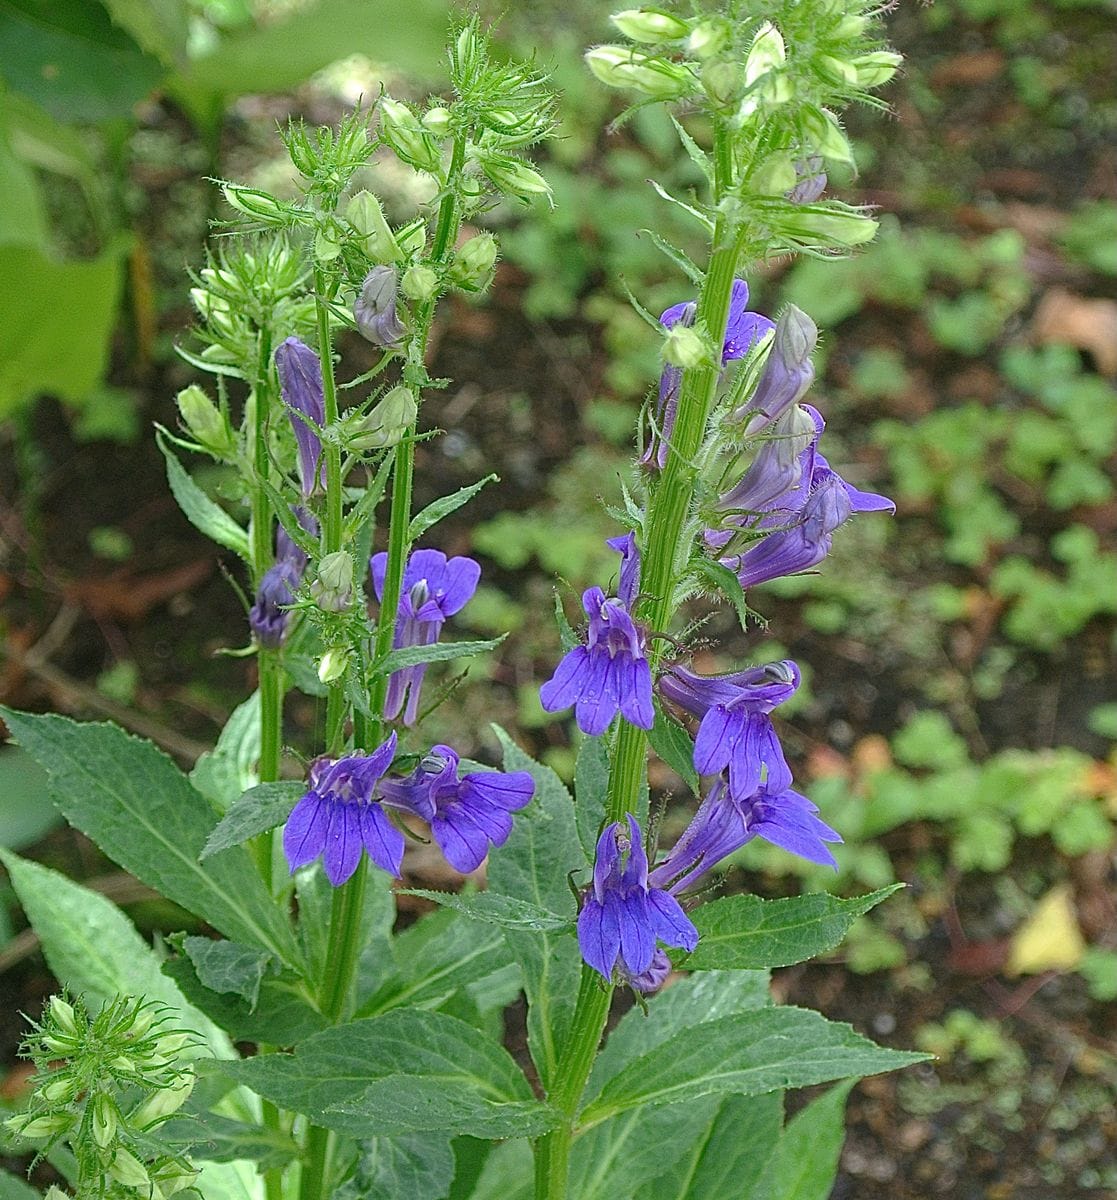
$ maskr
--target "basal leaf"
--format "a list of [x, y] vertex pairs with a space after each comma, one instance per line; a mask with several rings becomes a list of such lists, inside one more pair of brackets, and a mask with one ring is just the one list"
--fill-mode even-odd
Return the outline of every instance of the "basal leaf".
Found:
[[247, 791], [230, 806], [229, 810], [210, 833], [199, 857], [203, 861], [220, 852], [243, 843], [256, 836], [285, 823], [296, 802], [306, 791], [306, 784], [298, 781], [277, 781], [257, 785]]
[[178, 505], [192, 525], [215, 542], [233, 551], [246, 561], [250, 560], [251, 554], [247, 532], [198, 486], [183, 467], [163, 436], [165, 432], [157, 426], [156, 441], [165, 458], [168, 483]]

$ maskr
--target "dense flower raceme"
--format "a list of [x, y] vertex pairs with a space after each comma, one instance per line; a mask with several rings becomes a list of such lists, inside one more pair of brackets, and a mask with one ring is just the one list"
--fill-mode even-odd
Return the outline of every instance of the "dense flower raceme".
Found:
[[[280, 524], [276, 532], [276, 561], [262, 576], [253, 605], [249, 611], [249, 625], [259, 644], [270, 649], [278, 648], [285, 639], [289, 622], [288, 606], [292, 605], [308, 561], [307, 555]], [[317, 536], [318, 526], [315, 518], [299, 505], [291, 509], [300, 525], [313, 536]]]
[[[768, 317], [747, 310], [749, 291], [744, 280], [736, 279], [733, 284], [722, 355], [722, 364], [742, 358], [775, 327]], [[666, 364], [661, 374], [658, 397], [648, 445], [640, 461], [644, 466], [661, 469], [666, 465], [669, 443], [673, 431], [683, 371], [680, 367]], [[684, 302], [670, 307], [661, 314], [660, 321], [669, 330], [681, 323], [693, 323], [696, 307], [694, 302]]]
[[639, 826], [630, 813], [625, 823], [615, 822], [605, 827], [597, 843], [592, 887], [587, 891], [577, 925], [577, 935], [583, 959], [610, 982], [615, 974], [642, 990], [653, 990], [665, 972], [665, 960], [661, 952], [657, 959], [657, 942], [693, 951], [699, 934], [672, 894], [649, 883], [648, 862]]
[[[405, 567], [393, 643], [395, 648], [420, 645], [431, 645], [437, 642], [444, 622], [462, 609], [475, 593], [480, 577], [480, 565], [474, 560], [464, 556], [450, 558], [436, 549], [420, 549], [411, 554]], [[387, 691], [384, 716], [393, 720], [403, 711], [404, 724], [411, 725], [417, 720], [421, 688], [427, 664], [419, 664], [392, 673]], [[370, 558], [370, 572], [374, 593], [382, 601], [388, 556], [382, 552]]]
[[552, 712], [574, 705], [578, 727], [587, 735], [597, 736], [606, 730], [619, 711], [624, 718], [640, 728], [650, 729], [654, 722], [651, 669], [646, 654], [645, 630], [632, 619], [631, 610], [639, 591], [640, 560], [634, 533], [609, 540], [608, 544], [622, 555], [618, 597], [609, 599], [600, 587], [592, 587], [583, 592], [582, 603], [589, 620], [586, 646], [576, 646], [563, 657], [552, 676], [539, 690], [543, 709]]
[[410, 776], [401, 779], [386, 776], [397, 748], [395, 733], [371, 754], [352, 754], [336, 760], [318, 759], [311, 765], [307, 792], [293, 809], [283, 833], [284, 850], [292, 872], [322, 856], [327, 879], [338, 887], [354, 873], [364, 850], [376, 865], [398, 878], [403, 863], [404, 835], [384, 811], [388, 806], [420, 817], [430, 824], [432, 835], [452, 867], [466, 874], [479, 866], [491, 846], [502, 846], [512, 830], [511, 813], [529, 804], [535, 787], [531, 776], [523, 772], [479, 771], [459, 777], [459, 755], [449, 746], [436, 745]]
[[308, 497], [325, 488], [324, 466], [319, 432], [325, 423], [323, 380], [320, 360], [313, 350], [295, 337], [289, 337], [275, 350], [275, 361], [280, 381], [282, 397], [287, 408], [297, 445], [299, 472], [303, 495]]

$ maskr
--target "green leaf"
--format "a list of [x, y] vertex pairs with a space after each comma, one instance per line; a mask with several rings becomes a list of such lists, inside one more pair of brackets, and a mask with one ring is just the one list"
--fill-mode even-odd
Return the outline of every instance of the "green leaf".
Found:
[[[169, 1121], [159, 1126], [159, 1140], [212, 1162], [249, 1161], [260, 1171], [283, 1167], [299, 1155], [299, 1148], [288, 1134], [256, 1124], [248, 1124], [204, 1109], [195, 1104], [195, 1098], [202, 1089], [200, 1085], [192, 1095], [187, 1107]], [[203, 1193], [209, 1200], [210, 1192]]]
[[580, 1122], [584, 1128], [638, 1106], [680, 1103], [713, 1094], [757, 1095], [770, 1091], [883, 1072], [925, 1060], [927, 1055], [886, 1049], [873, 1044], [846, 1025], [826, 1021], [818, 1013], [781, 1006], [733, 1015], [682, 1030], [648, 1055], [639, 1058], [606, 1083], [600, 1095], [581, 1113]]
[[56, 715], [29, 715], [2, 708], [3, 719], [23, 747], [48, 772], [53, 800], [72, 825], [88, 836], [126, 870], [208, 922], [232, 940], [261, 946], [283, 961], [297, 965], [300, 957], [287, 918], [271, 899], [243, 848], [232, 848], [200, 865], [197, 860], [215, 820], [211, 807], [165, 754], [149, 743], [132, 737], [112, 724], [81, 724]]
[[661, 198], [698, 221], [707, 234], [713, 235], [714, 223], [712, 219], [697, 208], [678, 199], [670, 194], [656, 180], [649, 180], [653, 188]]
[[684, 252], [651, 229], [642, 229], [640, 233], [648, 236], [659, 250], [686, 275], [691, 282], [700, 290], [703, 285], [704, 277], [702, 272]]
[[680, 724], [665, 714], [660, 705], [656, 703], [654, 724], [649, 734], [649, 741], [653, 751], [698, 795], [700, 788], [699, 779], [693, 764], [694, 745], [688, 733]]
[[[574, 915], [574, 900], [568, 884], [568, 872], [585, 866], [585, 857], [576, 833], [573, 801], [557, 774], [527, 756], [500, 727], [493, 727], [503, 747], [503, 764], [506, 771], [528, 771], [536, 783], [534, 802], [516, 815], [510, 840], [489, 859], [488, 884], [491, 892], [519, 898], [553, 913]], [[523, 933], [506, 930], [504, 936], [512, 953], [522, 968], [528, 1004], [528, 1045], [545, 1087], [553, 1085], [561, 1045], [569, 1028], [580, 980], [581, 958], [574, 937], [557, 932]]]
[[847, 1097], [856, 1080], [848, 1080], [832, 1088], [805, 1107], [785, 1127], [760, 1179], [751, 1194], [751, 1200], [828, 1200], [837, 1173], [840, 1154], [845, 1135], [844, 1114]]
[[39, 182], [34, 172], [12, 144], [11, 122], [8, 108], [11, 96], [0, 94], [0, 183], [5, 201], [0, 210], [0, 245], [23, 245], [42, 252], [50, 242], [48, 221]]
[[255, 692], [235, 708], [224, 726], [213, 750], [200, 756], [190, 773], [190, 779], [195, 788], [214, 802], [220, 811], [224, 811], [246, 791], [258, 782], [256, 771], [260, 753], [261, 723], [259, 693]]
[[5, 1170], [0, 1169], [0, 1200], [42, 1200], [41, 1193], [18, 1177]]
[[307, 791], [307, 784], [297, 781], [277, 781], [257, 785], [247, 791], [238, 799], [211, 832], [199, 856], [201, 862], [218, 853], [241, 844], [258, 835], [285, 823], [296, 802]]
[[225, 1035], [189, 1004], [175, 984], [161, 973], [159, 960], [123, 912], [103, 896], [80, 885], [60, 873], [0, 849], [0, 857], [8, 871], [17, 897], [40, 941], [47, 963], [59, 983], [84, 997], [93, 1007], [120, 994], [140, 996], [166, 1004], [180, 1012], [182, 1022], [204, 1037], [215, 1056], [233, 1057], [232, 1047]]
[[499, 477], [494, 473], [485, 477], [429, 504], [412, 519], [408, 531], [408, 542], [415, 542], [430, 528], [466, 503], [490, 482], [499, 482]]
[[372, 678], [389, 674], [407, 667], [438, 661], [449, 661], [486, 652], [500, 646], [507, 634], [494, 639], [402, 647], [391, 651], [382, 659], [369, 665], [369, 674]]
[[575, 815], [578, 835], [587, 863], [594, 862], [597, 841], [605, 821], [609, 776], [608, 749], [604, 738], [584, 736], [579, 745], [575, 768]]
[[[75, 404], [84, 400], [101, 383], [107, 367], [110, 344], [119, 304], [127, 240], [118, 238], [99, 257], [81, 261], [56, 261], [30, 246], [0, 245], [0, 420], [27, 401], [47, 392]], [[62, 295], [67, 299], [64, 305], [57, 301]]]
[[47, 776], [28, 755], [14, 748], [0, 752], [0, 846], [18, 850], [39, 841], [44, 835], [61, 822], [60, 814], [50, 802], [47, 792]]
[[561, 916], [528, 902], [490, 892], [481, 892], [467, 895], [421, 889], [404, 889], [402, 894], [418, 896], [455, 910], [473, 920], [511, 930], [526, 931], [573, 931], [574, 918]]
[[360, 1158], [354, 1176], [333, 1193], [333, 1200], [399, 1200], [405, 1196], [417, 1200], [441, 1200], [447, 1195], [455, 1174], [455, 1157], [449, 1136], [440, 1132], [371, 1138], [362, 1144]]
[[441, 1013], [401, 1009], [324, 1031], [299, 1044], [291, 1055], [272, 1054], [217, 1067], [222, 1073], [285, 1108], [307, 1115], [315, 1124], [359, 1137], [441, 1130], [486, 1138], [531, 1137], [556, 1126], [559, 1114], [533, 1098], [526, 1080], [508, 1053], [464, 1022]]
[[256, 1009], [262, 981], [271, 968], [274, 960], [271, 955], [256, 948], [225, 940], [218, 940], [202, 937], [189, 936], [183, 939], [183, 949], [190, 960], [202, 985], [217, 993], [234, 993], [247, 1001], [252, 1012]]
[[703, 555], [694, 555], [691, 566], [732, 603], [737, 614], [742, 630], [747, 630], [748, 618], [751, 612], [747, 603], [744, 591], [736, 574], [723, 564]]
[[189, 20], [187, 6], [183, 0], [102, 0], [109, 12], [115, 25], [127, 31], [144, 51], [151, 54], [168, 66], [183, 65], [186, 60], [186, 45], [189, 32]]
[[693, 954], [677, 956], [687, 969], [751, 969], [788, 965], [808, 959], [837, 947], [855, 920], [904, 885], [893, 884], [859, 897], [844, 900], [822, 892], [784, 899], [768, 900], [746, 894], [723, 897], [700, 906], [689, 914], [701, 937]]
[[215, 542], [231, 550], [247, 562], [252, 558], [247, 532], [198, 486], [183, 467], [166, 441], [166, 431], [157, 425], [156, 441], [165, 458], [169, 486], [179, 507], [192, 525]]

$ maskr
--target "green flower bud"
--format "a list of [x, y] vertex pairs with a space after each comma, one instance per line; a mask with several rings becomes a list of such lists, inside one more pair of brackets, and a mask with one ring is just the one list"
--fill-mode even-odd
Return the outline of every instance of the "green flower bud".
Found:
[[344, 647], [330, 647], [323, 655], [319, 663], [317, 674], [321, 683], [326, 684], [333, 682], [345, 675], [349, 661], [349, 653]]
[[778, 226], [780, 230], [804, 241], [851, 248], [871, 241], [876, 235], [878, 222], [864, 214], [853, 211], [847, 212], [838, 210], [822, 211], [801, 208], [780, 215]]
[[142, 1163], [129, 1151], [123, 1147], [117, 1147], [108, 1172], [111, 1177], [126, 1187], [148, 1189], [151, 1185], [151, 1180]]
[[832, 35], [835, 40], [851, 40], [860, 38], [868, 26], [868, 18], [861, 14], [851, 13], [844, 16], [833, 30]]
[[235, 455], [236, 442], [228, 421], [199, 385], [193, 384], [179, 392], [176, 397], [176, 403], [184, 426], [199, 444], [217, 458], [230, 461]]
[[476, 292], [485, 290], [491, 281], [495, 266], [498, 250], [496, 239], [491, 233], [484, 232], [476, 235], [466, 241], [458, 251], [449, 273], [452, 282], [465, 290]]
[[397, 233], [398, 241], [405, 257], [411, 258], [421, 253], [426, 244], [427, 230], [425, 222], [419, 217], [401, 228]]
[[379, 263], [385, 264], [399, 261], [403, 256], [401, 247], [386, 220], [378, 198], [368, 190], [360, 190], [350, 199], [345, 211], [345, 218], [356, 232], [370, 256]]
[[413, 301], [424, 303], [437, 295], [439, 288], [439, 279], [437, 273], [429, 266], [417, 264], [408, 268], [404, 273], [401, 280], [400, 289], [404, 296]]
[[749, 88], [764, 75], [771, 71], [779, 71], [786, 63], [786, 54], [784, 42], [778, 29], [770, 22], [765, 22], [755, 35], [745, 62], [745, 83]]
[[223, 184], [222, 190], [226, 200], [235, 210], [259, 222], [276, 227], [287, 226], [296, 210], [291, 206], [284, 204], [268, 193], [260, 190], [232, 184]]
[[452, 119], [450, 110], [443, 106], [434, 106], [426, 111], [421, 118], [422, 125], [434, 136], [441, 139], [446, 137], [451, 133]]
[[338, 231], [329, 223], [324, 223], [316, 230], [314, 242], [314, 259], [320, 263], [328, 264], [337, 258], [342, 250], [338, 236]]
[[613, 14], [609, 18], [622, 34], [634, 41], [645, 43], [655, 43], [663, 41], [676, 41], [686, 37], [688, 33], [688, 26], [677, 17], [653, 10], [632, 9]]
[[813, 64], [817, 70], [827, 82], [836, 87], [855, 87], [858, 82], [858, 72], [854, 65], [846, 60], [830, 55], [818, 55], [813, 60]]
[[44, 1200], [70, 1200], [66, 1193], [61, 1190], [57, 1185], [52, 1185], [45, 1194]]
[[192, 1092], [195, 1082], [195, 1075], [193, 1069], [186, 1069], [170, 1085], [156, 1091], [134, 1111], [129, 1122], [138, 1129], [147, 1129], [150, 1125], [171, 1115], [183, 1105]]
[[68, 1104], [74, 1097], [78, 1089], [77, 1081], [69, 1073], [60, 1072], [38, 1089], [38, 1094], [49, 1104]]
[[76, 1038], [47, 1033], [41, 1037], [41, 1044], [48, 1050], [62, 1057], [70, 1057], [79, 1047], [79, 1043]]
[[800, 113], [800, 124], [804, 141], [819, 155], [835, 161], [853, 163], [854, 159], [852, 149], [834, 114], [825, 109], [804, 106]]
[[662, 354], [664, 361], [671, 365], [685, 369], [697, 367], [711, 358], [711, 349], [706, 340], [699, 331], [692, 327], [683, 325], [680, 321], [669, 330], [664, 339]]
[[888, 82], [894, 75], [902, 62], [902, 55], [888, 51], [877, 51], [854, 58], [851, 63], [855, 71], [857, 86], [866, 89], [876, 88]]
[[687, 41], [687, 51], [696, 58], [703, 60], [713, 57], [723, 49], [729, 40], [730, 31], [725, 22], [718, 20], [708, 20], [700, 23], [692, 30]]
[[674, 100], [689, 94], [695, 89], [696, 77], [688, 66], [619, 46], [605, 45], [590, 50], [584, 57], [592, 73], [606, 86], [630, 88], [658, 100]]
[[317, 577], [310, 586], [311, 595], [320, 609], [329, 612], [342, 612], [349, 608], [352, 601], [353, 564], [351, 555], [345, 551], [339, 551], [324, 556], [318, 566]]
[[388, 448], [397, 444], [406, 434], [417, 414], [418, 406], [413, 392], [405, 386], [399, 385], [388, 392], [360, 422], [356, 424], [347, 439], [348, 445], [357, 450], [364, 450]]
[[419, 170], [437, 174], [441, 168], [442, 157], [439, 145], [408, 106], [385, 96], [380, 102], [380, 131], [383, 138], [400, 159]]
[[740, 66], [736, 63], [724, 60], [715, 60], [704, 64], [701, 73], [701, 83], [706, 95], [717, 105], [724, 108], [734, 103], [740, 98], [744, 82]]
[[67, 1112], [58, 1112], [30, 1119], [26, 1113], [10, 1118], [3, 1123], [16, 1136], [29, 1140], [54, 1137], [66, 1131], [73, 1123], [73, 1115]]
[[104, 1093], [100, 1093], [93, 1099], [92, 1128], [94, 1140], [103, 1149], [108, 1147], [114, 1140], [118, 1125], [116, 1105], [111, 1097]]
[[537, 195], [550, 196], [551, 188], [542, 175], [521, 160], [512, 156], [491, 153], [483, 156], [480, 161], [481, 168], [492, 183], [500, 192], [526, 199]]
[[749, 177], [748, 181], [750, 190], [757, 195], [783, 195], [793, 189], [798, 181], [793, 158], [788, 154], [777, 153], [767, 157]]
[[74, 1008], [60, 996], [55, 995], [50, 998], [49, 1005], [50, 1017], [59, 1030], [66, 1034], [73, 1036], [79, 1036], [79, 1032]]
[[153, 1195], [156, 1200], [166, 1200], [171, 1196], [193, 1185], [198, 1175], [197, 1171], [185, 1168], [174, 1163], [170, 1163], [165, 1167], [160, 1169], [153, 1179]]

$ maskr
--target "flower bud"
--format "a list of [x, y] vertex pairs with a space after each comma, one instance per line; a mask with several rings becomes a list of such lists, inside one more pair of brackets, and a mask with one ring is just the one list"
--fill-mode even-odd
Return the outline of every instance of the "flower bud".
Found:
[[826, 188], [828, 180], [827, 175], [822, 169], [822, 158], [817, 155], [811, 155], [807, 159], [797, 161], [794, 166], [798, 181], [786, 194], [788, 200], [796, 204], [810, 204], [819, 200]]
[[861, 212], [830, 209], [825, 211], [806, 209], [779, 215], [778, 228], [796, 238], [813, 243], [823, 243], [850, 248], [867, 243], [875, 237], [879, 223]]
[[483, 156], [480, 162], [481, 167], [487, 177], [500, 192], [526, 199], [538, 195], [550, 196], [551, 188], [541, 174], [519, 159], [509, 155], [490, 153]]
[[492, 278], [498, 249], [495, 237], [489, 233], [481, 233], [466, 241], [458, 251], [449, 273], [451, 281], [465, 290], [477, 292], [485, 290]]
[[226, 419], [200, 386], [193, 384], [179, 392], [176, 397], [176, 403], [184, 426], [199, 444], [217, 458], [228, 460], [234, 456], [236, 447], [233, 434]]
[[861, 37], [868, 26], [868, 18], [862, 14], [851, 13], [844, 16], [832, 32], [832, 37], [836, 40], [853, 40]]
[[328, 264], [337, 258], [342, 250], [337, 234], [337, 230], [329, 224], [321, 224], [315, 232], [314, 245], [314, 257], [317, 262], [324, 264]]
[[320, 609], [329, 612], [342, 612], [349, 608], [352, 601], [353, 567], [351, 555], [346, 551], [339, 551], [324, 556], [318, 566], [317, 577], [310, 586], [311, 595]]
[[340, 647], [330, 647], [323, 655], [319, 663], [317, 672], [320, 683], [327, 684], [333, 682], [341, 678], [346, 672], [349, 661], [349, 654], [346, 648]]
[[708, 20], [700, 23], [691, 31], [687, 41], [687, 52], [701, 60], [711, 58], [722, 50], [729, 38], [729, 30], [723, 21]]
[[687, 66], [620, 46], [604, 45], [590, 50], [584, 57], [592, 73], [606, 86], [631, 88], [651, 98], [668, 101], [680, 98], [692, 92], [696, 81], [694, 74]]
[[902, 62], [902, 55], [888, 51], [877, 51], [857, 57], [852, 60], [857, 85], [864, 89], [876, 88], [886, 83], [891, 79]]
[[645, 43], [655, 43], [663, 41], [676, 41], [686, 37], [688, 33], [688, 26], [677, 17], [661, 12], [638, 9], [632, 9], [613, 14], [609, 18], [622, 34], [634, 41]]
[[353, 449], [362, 450], [386, 448], [396, 445], [406, 434], [417, 414], [417, 405], [413, 392], [405, 386], [400, 385], [390, 390], [368, 414], [354, 428], [347, 441]]
[[796, 185], [798, 177], [790, 154], [778, 153], [767, 156], [748, 178], [749, 190], [758, 195], [769, 196], [785, 194]]
[[837, 161], [853, 163], [853, 153], [849, 141], [839, 125], [837, 117], [826, 109], [804, 106], [799, 114], [803, 138], [819, 156]]
[[164, 1200], [193, 1185], [198, 1176], [198, 1171], [185, 1168], [173, 1162], [160, 1169], [153, 1179], [153, 1194], [154, 1200]]
[[403, 256], [400, 246], [385, 218], [378, 198], [366, 189], [356, 193], [350, 200], [345, 211], [345, 217], [362, 241], [370, 257], [382, 263], [398, 262]]
[[108, 1172], [111, 1177], [125, 1186], [138, 1189], [150, 1189], [151, 1181], [147, 1172], [142, 1163], [129, 1151], [123, 1147], [117, 1147]]
[[68, 1104], [76, 1094], [78, 1086], [76, 1080], [68, 1073], [59, 1073], [38, 1089], [39, 1093], [43, 1100], [51, 1104]]
[[848, 61], [831, 55], [817, 55], [813, 60], [814, 67], [825, 80], [834, 87], [855, 87], [858, 82], [858, 73], [855, 67]]
[[734, 103], [740, 98], [743, 87], [743, 76], [738, 63], [722, 60], [716, 60], [704, 64], [701, 73], [701, 83], [706, 94], [718, 107], [726, 107]]
[[118, 1125], [116, 1105], [111, 1097], [104, 1093], [100, 1093], [93, 1099], [92, 1129], [94, 1140], [102, 1149], [107, 1148], [114, 1140]]
[[422, 125], [433, 135], [438, 138], [446, 138], [451, 132], [452, 120], [450, 110], [443, 106], [434, 106], [426, 111], [421, 118]]
[[779, 30], [770, 22], [765, 22], [754, 37], [745, 62], [745, 84], [749, 88], [770, 71], [778, 71], [784, 66], [786, 59], [785, 45]]
[[192, 1068], [182, 1072], [169, 1086], [161, 1088], [155, 1092], [134, 1111], [129, 1122], [138, 1129], [144, 1129], [178, 1111], [189, 1097], [195, 1084], [195, 1075]]
[[400, 288], [404, 296], [413, 301], [425, 303], [437, 295], [439, 288], [439, 281], [437, 273], [429, 266], [417, 264], [410, 267], [404, 272], [401, 282]]
[[68, 1036], [59, 1036], [52, 1034], [44, 1034], [40, 1040], [45, 1048], [62, 1057], [69, 1057], [79, 1048], [79, 1043], [76, 1038]]
[[277, 227], [283, 227], [290, 223], [290, 218], [296, 211], [292, 206], [284, 204], [268, 193], [260, 190], [231, 184], [224, 184], [222, 190], [226, 200], [236, 211], [257, 221]]
[[47, 1192], [45, 1193], [44, 1200], [71, 1200], [57, 1185], [51, 1185]]
[[397, 239], [405, 257], [411, 258], [421, 253], [426, 243], [427, 231], [425, 222], [419, 218], [400, 228], [397, 233]]
[[49, 1006], [50, 1016], [56, 1026], [64, 1033], [75, 1037], [79, 1035], [74, 1008], [60, 996], [55, 995], [50, 997]]
[[358, 330], [365, 339], [376, 345], [386, 349], [396, 348], [406, 332], [406, 328], [398, 317], [396, 301], [398, 275], [394, 268], [384, 265], [378, 265], [371, 270], [365, 278], [354, 304], [353, 314]]
[[31, 1140], [54, 1137], [70, 1128], [73, 1122], [73, 1116], [68, 1112], [57, 1112], [27, 1120], [29, 1114], [21, 1114], [3, 1121], [4, 1126], [16, 1136]]
[[669, 330], [664, 339], [662, 354], [664, 361], [673, 366], [685, 369], [693, 368], [711, 360], [712, 356], [711, 349], [706, 340], [699, 331], [680, 322]]
[[380, 101], [380, 131], [383, 138], [400, 159], [419, 170], [431, 173], [440, 171], [442, 158], [438, 143], [407, 105], [386, 97]]

